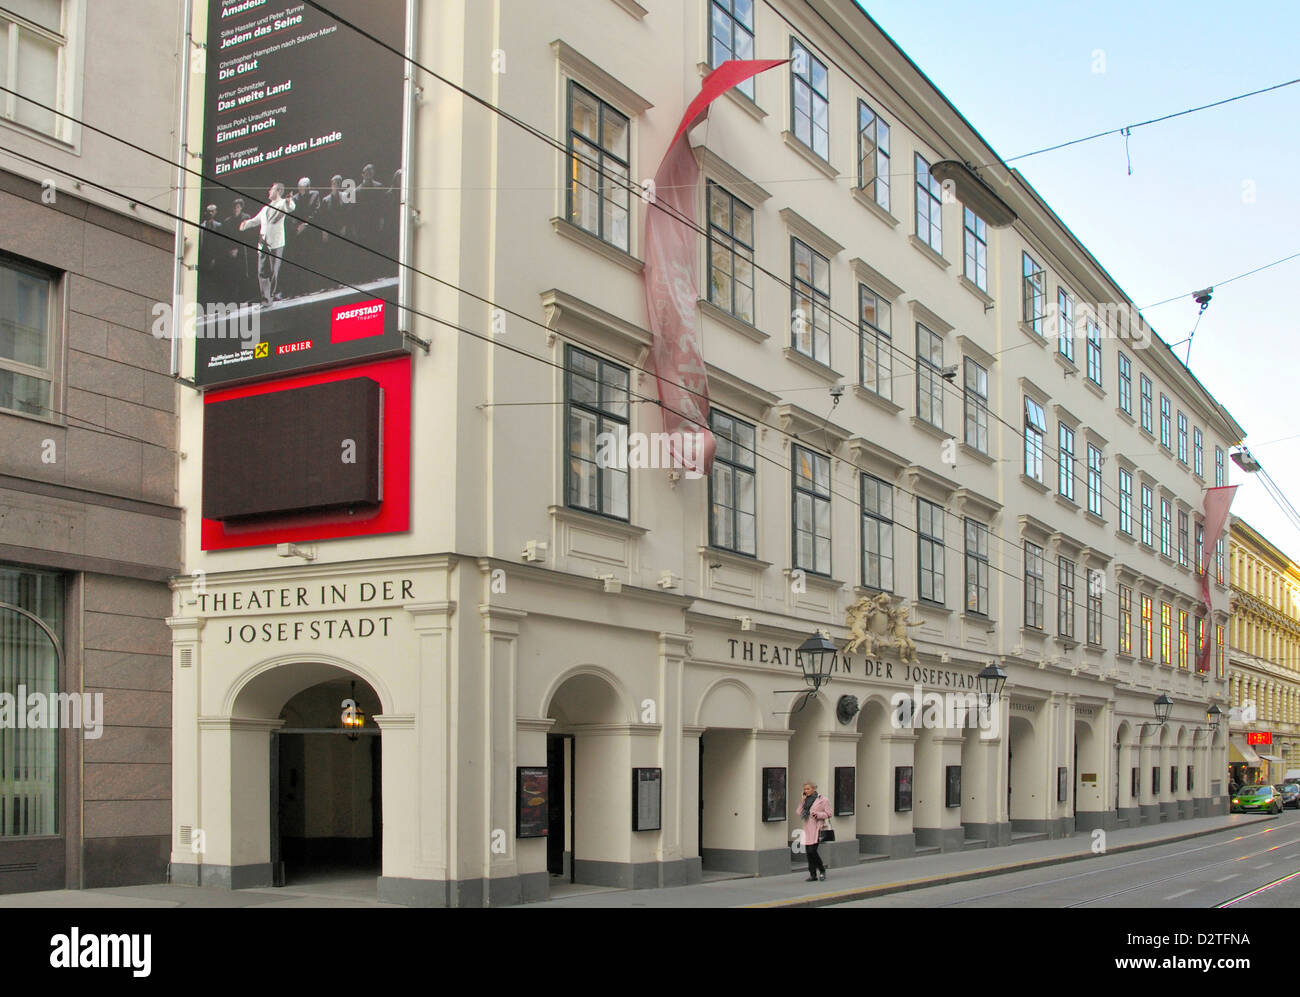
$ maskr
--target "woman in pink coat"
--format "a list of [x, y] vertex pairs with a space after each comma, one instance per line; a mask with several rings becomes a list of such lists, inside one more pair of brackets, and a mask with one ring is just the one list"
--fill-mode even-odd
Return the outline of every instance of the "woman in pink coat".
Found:
[[820, 832], [824, 824], [833, 815], [827, 798], [818, 794], [816, 784], [808, 782], [803, 785], [803, 795], [797, 815], [802, 821], [802, 835], [803, 843], [808, 859], [809, 873], [808, 882], [826, 879], [826, 868], [818, 853]]

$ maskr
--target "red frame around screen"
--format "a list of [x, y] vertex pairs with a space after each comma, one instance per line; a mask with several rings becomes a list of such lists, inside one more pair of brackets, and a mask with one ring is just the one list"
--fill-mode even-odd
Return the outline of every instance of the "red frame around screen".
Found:
[[204, 405], [357, 377], [369, 377], [383, 388], [383, 501], [377, 510], [351, 515], [339, 510], [263, 520], [253, 525], [233, 527], [219, 521], [202, 519], [201, 550], [219, 550], [355, 536], [402, 532], [409, 530], [410, 483], [411, 357], [404, 356], [207, 392], [204, 397]]

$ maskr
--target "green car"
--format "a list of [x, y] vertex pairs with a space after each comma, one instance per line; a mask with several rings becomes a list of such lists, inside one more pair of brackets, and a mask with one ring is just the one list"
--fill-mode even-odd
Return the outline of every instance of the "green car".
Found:
[[1231, 799], [1230, 811], [1234, 813], [1257, 812], [1282, 813], [1283, 805], [1280, 794], [1270, 785], [1249, 785], [1241, 788]]

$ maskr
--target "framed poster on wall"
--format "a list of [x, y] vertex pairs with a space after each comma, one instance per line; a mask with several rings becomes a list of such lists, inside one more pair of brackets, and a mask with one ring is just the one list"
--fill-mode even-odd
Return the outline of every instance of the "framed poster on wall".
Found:
[[787, 819], [786, 808], [786, 768], [766, 767], [762, 769], [762, 821], [767, 822], [783, 821]]
[[1157, 797], [1160, 793], [1160, 768], [1157, 766], [1153, 766], [1152, 771], [1152, 794]]
[[516, 838], [534, 838], [548, 836], [548, 767], [526, 767], [517, 767]]
[[961, 778], [962, 770], [960, 765], [950, 765], [945, 768], [945, 808], [954, 808], [961, 806]]
[[1069, 786], [1069, 768], [1063, 766], [1057, 768], [1058, 782], [1058, 802], [1065, 802], [1068, 800]]
[[633, 768], [632, 773], [633, 782], [632, 807], [633, 831], [661, 830], [662, 768]]
[[897, 766], [894, 770], [894, 812], [910, 812], [912, 808], [912, 790], [913, 766]]
[[1175, 793], [1178, 792], [1178, 766], [1171, 766], [1170, 791]]
[[846, 816], [855, 814], [855, 795], [856, 769], [852, 766], [847, 767], [835, 767], [834, 772], [834, 816]]
[[1188, 792], [1192, 792], [1194, 789], [1194, 780], [1193, 775], [1194, 769], [1192, 765], [1188, 765], [1186, 769], [1186, 788]]
[[1138, 799], [1140, 795], [1140, 783], [1139, 768], [1133, 767], [1131, 770], [1131, 794], [1134, 801]]

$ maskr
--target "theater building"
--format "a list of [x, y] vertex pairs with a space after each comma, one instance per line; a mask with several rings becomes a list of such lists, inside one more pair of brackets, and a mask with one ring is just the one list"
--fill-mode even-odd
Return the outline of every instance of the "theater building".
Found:
[[[1128, 296], [1044, 202], [852, 0], [761, 3], [595, 0], [579, 7], [452, 3], [367, 6], [397, 49], [531, 126], [526, 131], [417, 68], [363, 86], [377, 109], [396, 90], [405, 142], [401, 210], [373, 228], [413, 268], [399, 273], [289, 241], [280, 279], [307, 258], [322, 282], [262, 308], [265, 348], [185, 351], [180, 424], [186, 572], [173, 583], [174, 881], [248, 887], [291, 881], [315, 865], [350, 866], [376, 878], [378, 896], [413, 905], [492, 906], [539, 899], [579, 883], [635, 888], [697, 881], [708, 873], [788, 874], [800, 785], [815, 781], [836, 806], [832, 867], [869, 855], [906, 856], [1201, 816], [1225, 810], [1227, 726], [1208, 723], [1207, 708], [1228, 703], [1223, 657], [1229, 608], [1222, 545], [1202, 528], [1205, 489], [1227, 483], [1227, 450], [1244, 431], [1136, 313]], [[694, 297], [717, 455], [707, 477], [662, 464], [642, 435], [663, 432], [646, 295], [651, 178], [709, 69], [730, 57], [787, 59], [721, 96], [689, 137], [697, 166]], [[807, 697], [795, 649], [820, 630], [842, 648], [880, 593], [906, 638], [842, 654], [828, 684]], [[259, 11], [235, 10], [211, 31], [212, 4], [194, 4], [195, 38], [208, 37], [209, 68], [256, 52]], [[948, 708], [992, 664], [1008, 678], [983, 726]], [[929, 172], [943, 161], [981, 164], [983, 218]], [[274, 176], [251, 144], [240, 161], [216, 152], [240, 189], [266, 189]], [[196, 80], [190, 131], [214, 136], [217, 102], [237, 98]], [[391, 154], [339, 153], [350, 180], [365, 162], [386, 185], [396, 165]], [[331, 187], [329, 160], [308, 168], [310, 151], [290, 168], [320, 192]], [[350, 323], [375, 299], [385, 304], [367, 335]], [[324, 41], [384, 51], [341, 26]], [[1209, 552], [1211, 605], [1204, 607], [1197, 567]], [[252, 33], [218, 60], [223, 31]], [[364, 245], [371, 213], [346, 227]], [[359, 184], [354, 208], [384, 203]], [[628, 461], [606, 459], [626, 433]], [[209, 190], [189, 192], [192, 218]], [[313, 119], [321, 135], [349, 129]]]

